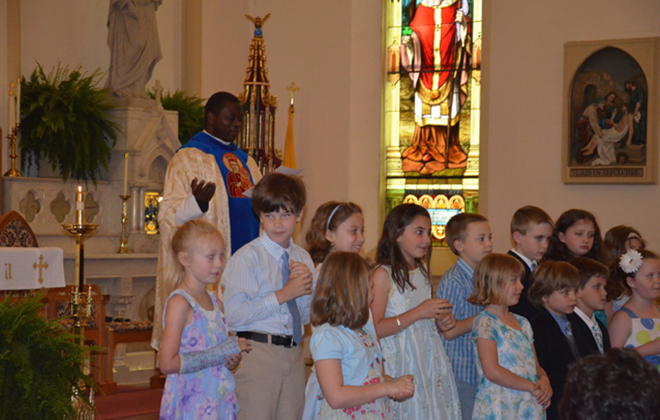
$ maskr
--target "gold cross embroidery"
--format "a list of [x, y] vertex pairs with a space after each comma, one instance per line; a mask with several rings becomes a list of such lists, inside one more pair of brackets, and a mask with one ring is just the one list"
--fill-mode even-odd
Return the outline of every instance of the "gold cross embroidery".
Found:
[[35, 263], [34, 263], [33, 267], [35, 270], [39, 269], [39, 278], [38, 280], [41, 285], [43, 283], [42, 270], [43, 269], [48, 269], [49, 266], [47, 262], [43, 264], [43, 256], [44, 255], [40, 254], [39, 259], [39, 264]]

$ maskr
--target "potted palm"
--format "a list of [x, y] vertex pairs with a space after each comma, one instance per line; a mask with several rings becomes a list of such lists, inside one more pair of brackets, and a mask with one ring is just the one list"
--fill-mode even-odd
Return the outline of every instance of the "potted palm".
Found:
[[[185, 92], [177, 90], [173, 93], [168, 92], [161, 97], [161, 102], [164, 109], [178, 112], [178, 133], [179, 141], [184, 144], [200, 131], [205, 128], [205, 120], [203, 99], [193, 95], [188, 96]], [[155, 99], [155, 94], [152, 92], [148, 92], [152, 99]]]

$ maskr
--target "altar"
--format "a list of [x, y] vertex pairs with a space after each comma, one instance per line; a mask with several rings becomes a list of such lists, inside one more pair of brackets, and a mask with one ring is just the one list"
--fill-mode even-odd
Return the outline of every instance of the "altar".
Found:
[[0, 266], [3, 270], [3, 276], [0, 282], [0, 290], [27, 290], [47, 288], [56, 288], [65, 286], [65, 281], [63, 259], [63, 249], [55, 247], [25, 248], [13, 247], [0, 247]]
[[[23, 173], [22, 177], [2, 177], [2, 212], [15, 210], [26, 219], [42, 247], [55, 247], [63, 249], [63, 262], [60, 266], [67, 284], [73, 285], [75, 276], [75, 237], [64, 230], [61, 224], [74, 223], [76, 192], [79, 184], [85, 193], [84, 207], [85, 217], [84, 223], [97, 224], [99, 229], [85, 237], [85, 283], [99, 285], [103, 294], [108, 294], [111, 298], [107, 314], [112, 317], [147, 320], [147, 311], [132, 306], [141, 303], [148, 293], [147, 286], [151, 289], [155, 287], [156, 266], [159, 237], [157, 229], [152, 224], [154, 207], [162, 190], [167, 164], [180, 145], [177, 134], [178, 116], [176, 112], [164, 110], [156, 99], [142, 107], [122, 106], [111, 111], [112, 118], [118, 125], [118, 136], [108, 168], [96, 183], [72, 180], [64, 181], [45, 164], [39, 172]], [[122, 195], [128, 195], [125, 233], [131, 253], [118, 254], [122, 233]]]

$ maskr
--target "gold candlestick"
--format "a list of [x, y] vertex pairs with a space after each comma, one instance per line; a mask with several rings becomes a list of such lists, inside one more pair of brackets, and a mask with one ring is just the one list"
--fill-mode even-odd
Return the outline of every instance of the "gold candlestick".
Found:
[[[78, 340], [81, 347], [84, 347], [84, 327], [82, 321], [91, 316], [92, 296], [92, 289], [90, 284], [86, 293], [84, 290], [84, 235], [88, 234], [97, 229], [98, 224], [84, 224], [84, 193], [81, 186], [78, 186], [76, 194], [76, 223], [61, 225], [65, 230], [76, 235], [76, 258], [75, 283], [72, 287], [70, 300], [71, 312], [71, 316], [74, 321], [74, 333]], [[74, 392], [73, 399], [76, 413], [75, 420], [93, 420], [95, 417], [94, 402], [94, 390], [90, 386], [88, 399], [89, 405], [83, 400], [74, 386]], [[85, 373], [89, 373], [89, 360], [85, 361]], [[81, 390], [85, 390], [85, 384], [81, 381], [79, 385]]]
[[[87, 292], [80, 292], [76, 286], [72, 286], [70, 298], [70, 317], [74, 320], [73, 331], [76, 338], [80, 346], [84, 347], [84, 330], [83, 321], [87, 318], [91, 316], [92, 296], [92, 289], [90, 284]], [[87, 387], [82, 379], [79, 383], [79, 387], [84, 393], [88, 392], [88, 398], [89, 404], [87, 404], [78, 392], [76, 388], [72, 387], [73, 392], [72, 401], [73, 399], [76, 414], [75, 420], [92, 420], [95, 418], [94, 401], [94, 391], [93, 387]], [[85, 374], [89, 374], [89, 360], [86, 360], [84, 367]]]
[[75, 284], [79, 293], [84, 293], [84, 235], [88, 234], [97, 229], [98, 225], [96, 224], [82, 224], [76, 223], [74, 224], [62, 224], [63, 228], [76, 236], [76, 263]]
[[18, 123], [7, 136], [9, 142], [9, 146], [8, 148], [10, 152], [10, 169], [3, 175], [6, 177], [22, 177], [22, 174], [16, 169], [17, 149], [17, 143], [18, 135], [20, 127], [20, 123]]
[[117, 254], [129, 254], [133, 252], [128, 248], [127, 229], [128, 218], [128, 214], [127, 201], [132, 197], [129, 195], [120, 195], [122, 202], [122, 215], [121, 219], [122, 227], [122, 231], [119, 249], [118, 248]]

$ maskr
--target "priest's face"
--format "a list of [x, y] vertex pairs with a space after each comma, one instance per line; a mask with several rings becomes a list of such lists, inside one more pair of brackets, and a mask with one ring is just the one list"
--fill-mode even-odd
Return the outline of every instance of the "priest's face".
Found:
[[207, 131], [212, 135], [224, 141], [233, 142], [240, 132], [242, 123], [242, 111], [239, 103], [230, 102], [226, 102], [225, 105], [217, 115], [208, 112], [208, 118]]

